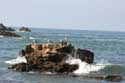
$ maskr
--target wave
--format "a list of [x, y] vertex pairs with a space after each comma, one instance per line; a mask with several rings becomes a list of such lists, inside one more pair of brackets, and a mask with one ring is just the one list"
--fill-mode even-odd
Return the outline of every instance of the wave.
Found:
[[25, 57], [21, 57], [19, 55], [16, 59], [12, 59], [12, 60], [5, 61], [5, 63], [13, 65], [15, 64], [22, 63], [27, 63], [27, 61]]
[[1, 35], [0, 34], [0, 38], [5, 36]]
[[33, 37], [29, 37], [29, 39], [34, 40], [32, 39], [37, 39]]
[[105, 68], [108, 64], [97, 63], [95, 64], [89, 64], [85, 62], [83, 62], [79, 59], [74, 58], [67, 60], [66, 63], [72, 64], [76, 64], [80, 67], [78, 69], [73, 72], [73, 73], [77, 75], [81, 75], [88, 74], [94, 71], [98, 71]]
[[[78, 75], [83, 75], [88, 74], [95, 71], [98, 71], [105, 68], [107, 66], [112, 64], [108, 64], [104, 62], [104, 63], [101, 61], [93, 64], [89, 64], [80, 60], [81, 59], [72, 58], [68, 58], [70, 59], [66, 60], [66, 63], [73, 65], [74, 64], [76, 64], [80, 67], [78, 69], [72, 72], [73, 74]], [[22, 63], [27, 63], [27, 61], [25, 57], [21, 57], [19, 55], [16, 59], [12, 59], [12, 60], [5, 61], [5, 63], [13, 65], [15, 64]], [[46, 74], [53, 74], [50, 72], [46, 72]]]
[[102, 42], [124, 42], [125, 40], [125, 39], [103, 39], [99, 38], [101, 39], [94, 39], [94, 40]]

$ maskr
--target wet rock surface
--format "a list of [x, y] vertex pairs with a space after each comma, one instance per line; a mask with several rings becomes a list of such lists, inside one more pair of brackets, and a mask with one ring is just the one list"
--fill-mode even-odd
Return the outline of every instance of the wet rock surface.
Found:
[[94, 53], [88, 50], [84, 49], [81, 49], [79, 48], [75, 50], [73, 56], [72, 54], [73, 57], [81, 59], [81, 60], [86, 62], [90, 64], [94, 62]]

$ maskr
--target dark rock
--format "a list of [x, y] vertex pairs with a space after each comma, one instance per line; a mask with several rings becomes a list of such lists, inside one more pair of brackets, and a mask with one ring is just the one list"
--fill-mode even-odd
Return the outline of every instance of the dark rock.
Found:
[[72, 54], [73, 57], [81, 59], [81, 60], [86, 62], [90, 64], [93, 63], [94, 59], [94, 53], [88, 50], [82, 49], [78, 48], [80, 49], [78, 49], [75, 51], [74, 52], [73, 56]]
[[38, 48], [38, 50], [42, 50], [43, 49], [42, 45], [39, 45]]
[[[49, 61], [56, 62], [60, 62], [64, 60], [65, 60], [66, 55], [65, 54], [61, 54], [57, 53], [48, 54], [45, 56], [44, 57], [41, 53], [37, 52], [33, 52], [28, 55], [26, 55], [27, 62], [30, 64], [37, 64], [38, 62], [38, 64]], [[40, 56], [37, 56], [38, 55]]]
[[[105, 80], [109, 82], [116, 82], [114, 83], [118, 82], [118, 83], [122, 81], [123, 80], [122, 76], [118, 75], [110, 75], [106, 76], [98, 75], [93, 75], [89, 74], [91, 75], [85, 75], [81, 77], [84, 78], [89, 78], [99, 80]], [[75, 75], [74, 77], [76, 77]]]
[[63, 73], [68, 72], [66, 73], [70, 73], [78, 69], [78, 65], [70, 65], [67, 63], [63, 64], [56, 72]]
[[27, 67], [26, 63], [24, 63], [16, 65], [16, 68], [14, 68], [18, 71], [22, 72], [27, 71], [28, 73], [28, 67], [27, 69], [28, 65]]
[[72, 52], [74, 49], [74, 47], [70, 45], [68, 45], [66, 46], [61, 48], [55, 49], [59, 52], [64, 53], [68, 53], [68, 54], [72, 53]]
[[22, 27], [18, 30], [21, 32], [30, 32], [32, 31], [28, 28], [26, 27]]
[[103, 77], [99, 76], [101, 77], [95, 77], [95, 79], [99, 80], [103, 80], [105, 78]]
[[27, 71], [28, 72], [26, 63], [21, 63], [13, 65], [7, 69], [15, 69], [16, 71], [25, 72]]
[[54, 53], [50, 53], [48, 56], [48, 61], [56, 62], [60, 62], [64, 60], [67, 55], [65, 54]]
[[[42, 63], [46, 61], [59, 62], [66, 60], [68, 56], [66, 53], [69, 51], [67, 51], [68, 49], [67, 48], [71, 49], [70, 48], [70, 46], [65, 46], [64, 46], [59, 43], [55, 44], [57, 43], [48, 43], [50, 44], [47, 43], [45, 44], [33, 44], [27, 45], [25, 50], [26, 54], [26, 58], [28, 63], [33, 64], [37, 64], [38, 62], [38, 64]], [[57, 49], [61, 49], [62, 47], [64, 50], [62, 51], [64, 52], [58, 51], [57, 50]], [[64, 48], [66, 47], [66, 50]]]
[[17, 33], [5, 31], [0, 31], [0, 35], [7, 37], [20, 37], [20, 35], [15, 34]]
[[25, 54], [25, 50], [22, 49], [22, 51], [21, 49], [18, 55], [21, 56], [25, 56], [26, 52]]
[[8, 27], [8, 31], [14, 31], [16, 30], [10, 27]]
[[86, 62], [89, 63], [93, 63], [93, 61], [94, 53], [87, 50], [79, 49], [78, 48], [76, 52], [74, 48], [71, 44], [62, 43], [64, 44], [60, 43], [50, 43], [38, 44], [34, 42], [32, 44], [28, 45], [27, 45], [25, 49], [21, 51], [20, 55], [25, 55], [27, 62], [28, 63], [21, 63], [14, 65], [12, 65], [11, 69], [17, 69], [15, 70], [23, 72], [32, 71], [43, 72], [64, 73], [69, 73], [74, 71], [78, 69], [78, 65], [74, 64], [74, 65], [69, 64], [65, 62], [68, 58], [70, 53], [71, 54], [72, 54], [74, 50], [78, 56], [75, 57], [82, 59], [81, 60]]
[[30, 54], [30, 53], [34, 52], [34, 50], [31, 46], [31, 44], [29, 45], [27, 45], [25, 49], [26, 54]]
[[105, 77], [106, 82], [107, 81], [114, 82], [121, 82], [122, 80], [122, 76], [118, 75], [109, 75]]
[[0, 26], [0, 31], [16, 31], [10, 27], [7, 27], [1, 23]]
[[104, 80], [104, 77], [102, 76], [91, 76], [87, 77], [90, 78], [100, 80]]
[[78, 65], [70, 65], [66, 63], [58, 63], [56, 64], [52, 62], [44, 62], [46, 63], [38, 64], [34, 64], [20, 63], [15, 65], [11, 65], [13, 66], [8, 68], [10, 69], [14, 69], [20, 72], [22, 72], [35, 71], [40, 72], [52, 72], [63, 73], [68, 72], [66, 73], [72, 72], [77, 69], [78, 69]]
[[72, 77], [80, 77], [77, 75], [73, 74]]
[[19, 37], [21, 36], [16, 34], [16, 33], [10, 31], [16, 31], [10, 27], [7, 27], [2, 24], [0, 24], [0, 35], [7, 37]]

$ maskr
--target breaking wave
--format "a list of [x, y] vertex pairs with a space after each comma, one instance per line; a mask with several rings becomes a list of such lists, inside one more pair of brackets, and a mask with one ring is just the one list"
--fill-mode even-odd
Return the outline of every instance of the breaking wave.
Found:
[[71, 64], [76, 64], [80, 67], [78, 69], [73, 72], [73, 73], [77, 75], [81, 75], [88, 74], [95, 71], [98, 71], [105, 68], [107, 65], [111, 65], [109, 64], [101, 63], [89, 64], [80, 60], [80, 59], [73, 58], [68, 60], [65, 62]]
[[[106, 63], [103, 61], [98, 62], [93, 64], [89, 64], [80, 60], [81, 59], [72, 58], [70, 57], [67, 61], [66, 59], [66, 63], [73, 65], [71, 64], [76, 64], [80, 67], [79, 68], [71, 73], [78, 75], [83, 75], [88, 74], [95, 71], [98, 71], [105, 68], [107, 65], [112, 65], [108, 63]], [[18, 56], [16, 59], [12, 59], [12, 60], [5, 61], [5, 63], [13, 65], [14, 64], [23, 63], [27, 63], [27, 61], [25, 57]], [[50, 72], [46, 74], [51, 74], [51, 72]]]
[[5, 63], [13, 65], [14, 64], [23, 63], [27, 63], [27, 61], [25, 57], [21, 57], [19, 55], [16, 59], [12, 59], [12, 60], [5, 61]]
[[0, 34], [0, 38], [5, 36], [1, 35]]
[[29, 39], [33, 40], [37, 38], [34, 37], [29, 37]]

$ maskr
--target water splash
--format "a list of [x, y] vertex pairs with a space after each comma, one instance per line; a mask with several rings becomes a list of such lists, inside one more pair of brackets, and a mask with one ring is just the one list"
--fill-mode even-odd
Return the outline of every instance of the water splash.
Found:
[[[72, 73], [75, 73], [73, 74], [80, 75], [89, 74], [89, 73], [94, 71], [98, 71], [105, 68], [107, 65], [112, 65], [110, 64], [106, 64], [102, 62], [103, 60], [97, 63], [93, 64], [89, 64], [80, 60], [80, 59], [72, 57], [71, 55], [67, 55], [69, 56], [68, 60], [66, 60], [66, 63], [71, 64], [76, 64], [80, 67]], [[23, 63], [27, 63], [27, 61], [24, 55], [23, 57], [19, 56], [15, 59], [10, 60], [6, 61], [5, 62], [5, 63], [13, 65], [14, 64]], [[52, 72], [47, 73], [49, 74]]]
[[0, 38], [5, 37], [2, 35], [0, 35]]
[[29, 37], [29, 39], [33, 40], [37, 38], [34, 37]]
[[21, 57], [19, 55], [16, 59], [12, 59], [12, 60], [5, 61], [5, 63], [13, 65], [14, 64], [23, 63], [27, 63], [27, 61], [25, 57]]
[[72, 73], [79, 75], [85, 74], [88, 74], [93, 71], [98, 71], [105, 68], [106, 66], [107, 65], [98, 63], [94, 64], [89, 64], [85, 62], [83, 62], [79, 59], [74, 58], [70, 59], [69, 59], [65, 62], [71, 64], [76, 64], [80, 67]]

